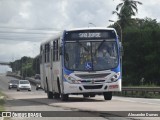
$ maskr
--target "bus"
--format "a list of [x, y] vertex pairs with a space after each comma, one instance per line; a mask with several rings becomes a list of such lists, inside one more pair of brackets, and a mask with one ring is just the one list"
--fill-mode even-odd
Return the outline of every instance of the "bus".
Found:
[[41, 85], [44, 90], [47, 93], [48, 99], [56, 98], [55, 99], [59, 98], [63, 101], [67, 101], [70, 95], [77, 95], [81, 94], [85, 98], [90, 97], [94, 97], [97, 95], [103, 95], [105, 100], [112, 100], [112, 92], [117, 91], [121, 91], [121, 60], [121, 45], [116, 32], [115, 28], [101, 28], [95, 27], [97, 28], [79, 28], [75, 29], [65, 30], [61, 32], [57, 35], [52, 37], [41, 44], [40, 49], [40, 67]]

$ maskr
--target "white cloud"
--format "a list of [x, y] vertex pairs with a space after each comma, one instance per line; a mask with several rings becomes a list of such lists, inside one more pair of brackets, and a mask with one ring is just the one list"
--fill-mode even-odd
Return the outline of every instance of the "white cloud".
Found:
[[23, 56], [28, 56], [35, 57], [39, 52], [39, 47], [40, 43], [34, 42], [36, 43], [32, 42], [25, 41], [23, 42], [9, 44], [7, 43], [0, 44], [0, 52], [1, 50], [0, 54], [1, 58], [0, 61], [7, 61], [7, 62], [15, 60], [21, 58]]

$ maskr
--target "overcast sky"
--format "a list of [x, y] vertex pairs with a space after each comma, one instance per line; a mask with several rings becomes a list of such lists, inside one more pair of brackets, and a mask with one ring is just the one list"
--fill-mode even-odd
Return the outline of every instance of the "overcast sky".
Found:
[[[32, 56], [30, 57], [36, 56], [39, 52], [39, 46], [42, 41], [57, 31], [65, 29], [80, 27], [94, 26], [88, 23], [92, 23], [99, 27], [105, 27], [111, 24], [107, 21], [110, 19], [117, 20], [116, 15], [112, 15], [112, 13], [115, 9], [117, 4], [121, 2], [121, 0], [0, 0], [0, 61], [13, 61], [23, 56]], [[160, 18], [159, 11], [160, 13], [160, 0], [138, 0], [144, 4], [138, 7], [139, 11], [136, 17], [141, 18], [149, 17], [155, 19], [159, 22]]]

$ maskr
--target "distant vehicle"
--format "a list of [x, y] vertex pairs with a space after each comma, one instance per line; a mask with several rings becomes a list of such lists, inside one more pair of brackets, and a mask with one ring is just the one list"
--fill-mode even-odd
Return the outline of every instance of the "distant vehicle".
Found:
[[40, 74], [36, 74], [34, 78], [36, 79], [40, 79]]
[[42, 87], [40, 83], [36, 84], [36, 90], [42, 89]]
[[13, 88], [17, 88], [18, 82], [18, 80], [11, 80], [7, 83], [9, 83], [8, 88], [9, 89]]
[[35, 78], [37, 82], [36, 86], [36, 90], [42, 89], [41, 84], [41, 83], [40, 79], [41, 81], [40, 74], [36, 74], [34, 78], [34, 80]]
[[49, 99], [61, 97], [61, 100], [64, 101], [68, 100], [70, 94], [74, 95], [81, 94], [85, 97], [83, 98], [90, 97], [94, 97], [101, 94], [103, 95], [105, 100], [112, 100], [112, 92], [120, 92], [122, 84], [121, 75], [121, 53], [122, 45], [118, 38], [115, 28], [96, 28], [83, 28], [70, 30], [66, 30], [56, 36], [54, 36], [42, 43], [40, 47], [40, 66], [41, 84]]
[[32, 91], [31, 90], [31, 86], [29, 81], [27, 80], [19, 80], [19, 82], [17, 86], [17, 91], [24, 90]]

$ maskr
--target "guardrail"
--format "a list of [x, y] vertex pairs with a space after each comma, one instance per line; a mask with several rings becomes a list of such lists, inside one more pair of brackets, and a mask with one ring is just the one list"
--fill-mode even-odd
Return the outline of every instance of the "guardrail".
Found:
[[18, 79], [22, 79], [22, 76], [18, 75], [16, 74], [18, 73], [7, 72], [6, 76], [14, 77]]
[[26, 77], [25, 79], [30, 81], [32, 84], [36, 85], [41, 83], [40, 80], [41, 79], [35, 79], [30, 77]]
[[122, 91], [121, 93], [114, 93], [117, 94], [121, 94], [126, 96], [129, 92], [132, 96], [133, 95], [139, 93], [142, 95], [145, 95], [149, 93], [154, 93], [155, 94], [159, 93], [160, 95], [160, 87], [124, 87], [123, 86]]
[[[34, 85], [40, 84], [40, 79], [35, 79], [30, 77], [26, 77], [25, 79], [30, 81], [30, 83], [32, 83]], [[5, 75], [12, 77], [14, 77], [18, 79], [22, 79], [22, 76], [20, 76], [15, 73], [8, 73]]]

